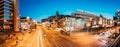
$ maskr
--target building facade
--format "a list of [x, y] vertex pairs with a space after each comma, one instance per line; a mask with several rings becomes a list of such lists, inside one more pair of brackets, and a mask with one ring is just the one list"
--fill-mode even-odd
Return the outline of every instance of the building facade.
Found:
[[120, 10], [117, 10], [114, 17], [113, 16], [113, 21], [114, 19], [116, 24], [115, 25], [117, 25], [117, 24], [120, 25]]
[[107, 27], [111, 27], [114, 26], [114, 21], [111, 19], [104, 18], [102, 15], [98, 16], [97, 16], [93, 14], [88, 13], [84, 11], [84, 12], [79, 11], [75, 12], [70, 15], [62, 15], [58, 14], [58, 10], [56, 13], [56, 15], [48, 17], [48, 18], [44, 20], [43, 18], [43, 21], [49, 21], [50, 24], [51, 22], [51, 27], [55, 29], [57, 28], [61, 28], [66, 30], [67, 31], [79, 31], [89, 29], [95, 29]]
[[23, 31], [35, 29], [37, 28], [37, 21], [33, 20], [29, 17], [21, 17], [20, 20], [20, 27], [21, 31]]
[[19, 20], [18, 11], [18, 3], [17, 5], [18, 1], [19, 0], [0, 0], [0, 31], [6, 32], [11, 31], [15, 31], [15, 32], [19, 31], [18, 20]]
[[20, 26], [21, 30], [29, 30], [30, 29], [30, 25], [32, 21], [32, 19], [28, 17], [21, 17], [20, 20]]

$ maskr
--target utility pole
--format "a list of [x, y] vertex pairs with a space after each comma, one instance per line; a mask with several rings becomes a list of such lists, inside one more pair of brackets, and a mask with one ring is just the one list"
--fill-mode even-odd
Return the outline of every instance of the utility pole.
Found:
[[60, 12], [56, 11], [56, 18], [55, 20], [56, 24], [57, 29], [58, 27], [58, 19], [59, 13]]

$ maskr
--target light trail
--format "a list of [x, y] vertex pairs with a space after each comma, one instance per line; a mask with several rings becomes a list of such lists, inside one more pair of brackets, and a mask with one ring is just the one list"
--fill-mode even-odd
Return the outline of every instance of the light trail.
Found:
[[43, 41], [42, 38], [43, 40], [42, 36], [42, 32], [43, 31], [39, 30], [40, 36], [41, 47], [44, 47]]
[[38, 44], [37, 42], [38, 46], [39, 47], [40, 45], [39, 41], [40, 43], [39, 37], [40, 39], [40, 32], [38, 30], [38, 35], [37, 40]]

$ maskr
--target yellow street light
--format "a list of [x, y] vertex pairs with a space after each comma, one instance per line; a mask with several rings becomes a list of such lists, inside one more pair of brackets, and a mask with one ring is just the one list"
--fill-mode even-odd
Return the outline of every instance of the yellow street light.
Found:
[[27, 16], [27, 20], [28, 19], [31, 17]]
[[90, 23], [86, 23], [86, 26], [89, 27], [92, 25]]

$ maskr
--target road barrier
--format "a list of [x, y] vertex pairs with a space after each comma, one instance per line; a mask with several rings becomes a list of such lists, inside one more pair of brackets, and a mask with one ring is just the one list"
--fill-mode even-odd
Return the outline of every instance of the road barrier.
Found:
[[120, 40], [119, 41], [120, 37], [120, 33], [117, 38], [115, 40], [109, 47], [117, 47], [117, 43], [118, 44]]

